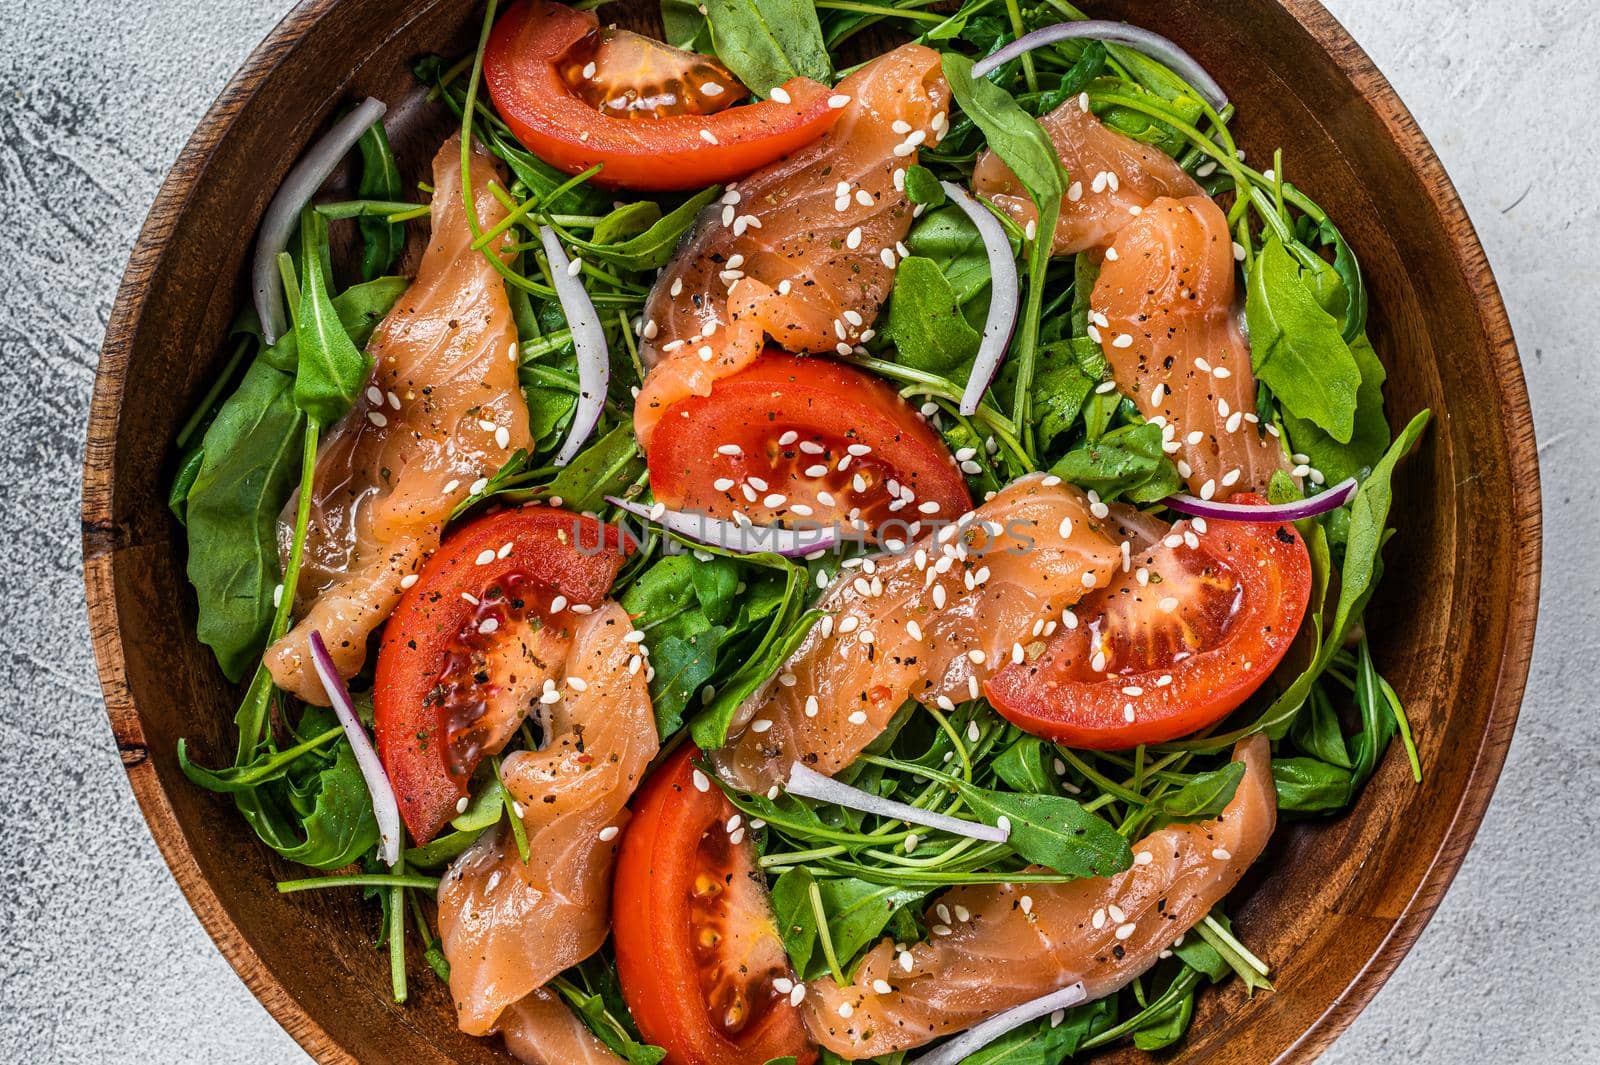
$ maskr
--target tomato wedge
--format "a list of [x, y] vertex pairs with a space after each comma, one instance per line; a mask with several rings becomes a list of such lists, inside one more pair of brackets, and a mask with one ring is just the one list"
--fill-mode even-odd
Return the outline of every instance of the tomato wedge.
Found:
[[717, 382], [709, 396], [692, 396], [669, 406], [654, 431], [647, 454], [654, 497], [671, 507], [726, 518], [740, 512], [755, 522], [852, 523], [877, 537], [910, 540], [909, 527], [918, 521], [954, 519], [971, 508], [966, 483], [944, 441], [892, 387], [876, 377], [823, 357], [795, 357], [770, 349], [748, 368]]
[[374, 715], [379, 752], [410, 834], [419, 844], [428, 842], [456, 813], [457, 803], [468, 794], [468, 781], [483, 756], [498, 752], [521, 723], [546, 676], [564, 660], [577, 617], [604, 600], [629, 550], [616, 529], [558, 508], [532, 506], [502, 511], [475, 520], [447, 538], [400, 601], [385, 628], [374, 676]]
[[632, 803], [633, 815], [624, 834], [614, 879], [613, 922], [620, 984], [643, 1038], [667, 1050], [666, 1065], [758, 1065], [774, 1058], [794, 1056], [799, 1065], [814, 1063], [818, 1055], [789, 996], [775, 987], [774, 981], [794, 979], [769, 909], [764, 879], [754, 864], [754, 847], [733, 819], [738, 812], [693, 764], [702, 754], [688, 744], [647, 779]]
[[[484, 79], [498, 112], [523, 144], [548, 163], [574, 175], [601, 163], [595, 185], [653, 191], [688, 189], [739, 178], [814, 140], [839, 118], [828, 88], [807, 78], [791, 78], [771, 100], [728, 108], [744, 91], [728, 74], [724, 92], [715, 91], [726, 71], [714, 62], [664, 46], [641, 64], [642, 46], [635, 40], [609, 49], [594, 14], [547, 0], [521, 0], [504, 13], [493, 30], [484, 55]], [[645, 83], [624, 86], [630, 64]]]
[[[1163, 538], [1141, 550], [1127, 573], [1077, 606], [1078, 627], [1061, 631], [1032, 658], [1006, 667], [988, 681], [985, 694], [1001, 714], [1025, 730], [1073, 747], [1111, 750], [1175, 739], [1216, 723], [1241, 704], [1273, 672], [1297, 634], [1307, 606], [1312, 580], [1308, 553], [1292, 523], [1214, 520], [1196, 525], [1180, 520]], [[1260, 498], [1242, 494], [1232, 502], [1260, 503]]]

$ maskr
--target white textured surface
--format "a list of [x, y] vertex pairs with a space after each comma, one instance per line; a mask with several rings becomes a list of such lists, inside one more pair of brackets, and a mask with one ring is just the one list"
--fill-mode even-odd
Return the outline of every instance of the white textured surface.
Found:
[[[306, 1060], [235, 977], [182, 901], [132, 801], [101, 709], [81, 605], [77, 511], [83, 431], [96, 354], [122, 265], [160, 179], [205, 106], [288, 4], [287, 0], [141, 0], [80, 5], [0, 0], [0, 468], [0, 505], [9, 542], [0, 556], [0, 592], [8, 616], [0, 659], [0, 832], [10, 868], [0, 883], [0, 1061], [21, 1063], [298, 1063]], [[1534, 675], [1503, 780], [1475, 847], [1429, 929], [1382, 993], [1325, 1060], [1336, 1062], [1600, 1062], [1600, 1021], [1590, 960], [1600, 929], [1592, 875], [1600, 743], [1592, 670], [1600, 655], [1600, 538], [1594, 531], [1600, 480], [1585, 438], [1600, 380], [1592, 308], [1600, 293], [1600, 204], [1593, 166], [1600, 144], [1592, 118], [1600, 21], [1588, 0], [1329, 0], [1334, 10], [1398, 86], [1459, 186], [1496, 268], [1521, 344], [1541, 440], [1546, 510], [1545, 594]]]

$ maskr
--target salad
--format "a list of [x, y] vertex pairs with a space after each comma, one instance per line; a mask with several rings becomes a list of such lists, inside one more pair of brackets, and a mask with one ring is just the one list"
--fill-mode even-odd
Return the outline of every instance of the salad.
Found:
[[1363, 627], [1390, 528], [1392, 471], [1426, 428], [1426, 410], [1391, 435], [1358, 259], [1280, 152], [1258, 164], [1238, 148], [1225, 88], [1166, 38], [1053, 1], [971, 0], [937, 13], [917, 0], [662, 0], [660, 40], [605, 24], [599, 4], [489, 0], [475, 51], [417, 61], [418, 95], [457, 125], [419, 182], [400, 173], [374, 99], [346, 111], [285, 178], [258, 232], [251, 290], [223, 369], [177, 439], [171, 510], [186, 529], [199, 636], [242, 692], [234, 752], [177, 750], [189, 779], [231, 798], [263, 844], [302, 871], [280, 891], [364, 891], [399, 1004], [417, 979], [447, 982], [461, 1028], [531, 1063], [1061, 1062], [1118, 1043], [1153, 1051], [1182, 1041], [1204, 988], [1228, 981], [1270, 992], [1271, 969], [1228, 918], [1228, 897], [1284, 819], [1328, 817], [1351, 804], [1396, 736], [1422, 779], [1403, 705], [1376, 666]]

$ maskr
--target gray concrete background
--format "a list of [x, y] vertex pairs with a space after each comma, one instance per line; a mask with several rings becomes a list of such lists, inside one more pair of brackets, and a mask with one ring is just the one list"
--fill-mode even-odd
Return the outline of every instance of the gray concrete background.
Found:
[[[85, 415], [100, 341], [131, 242], [160, 181], [202, 111], [290, 0], [143, 0], [78, 4], [0, 0], [0, 504], [8, 547], [0, 553], [0, 599], [10, 622], [0, 634], [0, 838], [9, 871], [0, 878], [0, 1061], [40, 1063], [298, 1063], [307, 1060], [236, 978], [185, 905], [134, 807], [102, 712], [82, 607], [77, 513]], [[1594, 530], [1600, 479], [1583, 437], [1600, 377], [1592, 323], [1600, 285], [1600, 188], [1594, 178], [1600, 17], [1588, 0], [1329, 0], [1331, 6], [1400, 89], [1461, 189], [1497, 271], [1521, 345], [1541, 442], [1546, 512], [1544, 600], [1532, 682], [1501, 786], [1457, 882], [1412, 955], [1325, 1060], [1342, 1064], [1376, 1062], [1600, 1062], [1600, 1020], [1591, 961], [1600, 926], [1593, 888], [1600, 726], [1594, 707], [1600, 541]]]

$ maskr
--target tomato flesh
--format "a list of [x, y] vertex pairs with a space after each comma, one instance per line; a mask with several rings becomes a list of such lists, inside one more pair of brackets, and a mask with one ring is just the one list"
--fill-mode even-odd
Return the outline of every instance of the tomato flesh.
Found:
[[523, 507], [480, 517], [447, 538], [400, 600], [383, 633], [374, 679], [374, 712], [379, 753], [412, 837], [425, 844], [455, 815], [458, 801], [468, 794], [468, 781], [482, 758], [502, 748], [536, 696], [537, 684], [563, 661], [579, 611], [597, 605], [605, 598], [628, 551], [617, 530], [586, 517], [550, 507]]
[[[816, 139], [836, 121], [842, 110], [829, 105], [830, 89], [807, 78], [791, 78], [774, 99], [730, 108], [743, 90], [729, 74], [724, 93], [716, 91], [727, 71], [711, 61], [690, 62], [664, 44], [647, 53], [643, 45], [616, 34], [608, 47], [594, 14], [547, 0], [521, 0], [506, 11], [494, 27], [484, 55], [484, 79], [498, 112], [521, 142], [548, 163], [574, 175], [599, 164], [603, 168], [592, 180], [595, 185], [653, 191], [692, 189], [741, 177]], [[640, 84], [626, 84], [629, 77], [640, 77]]]
[[770, 350], [747, 369], [717, 382], [710, 396], [686, 398], [666, 409], [651, 439], [648, 455], [652, 489], [657, 499], [672, 507], [725, 518], [741, 513], [760, 525], [775, 522], [853, 525], [875, 539], [912, 540], [914, 524], [931, 520], [952, 521], [971, 508], [966, 483], [943, 440], [891, 386], [873, 376], [822, 357], [798, 357]]
[[[998, 672], [986, 684], [986, 695], [1001, 714], [1025, 730], [1075, 748], [1121, 749], [1180, 738], [1220, 721], [1260, 687], [1282, 659], [1299, 630], [1312, 586], [1309, 555], [1292, 523], [1219, 520], [1210, 521], [1201, 534], [1186, 520], [1134, 556], [1128, 571], [1075, 607], [1078, 625], [1028, 649], [1029, 657]], [[1234, 501], [1259, 502], [1254, 496], [1240, 496]]]
[[620, 983], [632, 1014], [645, 1040], [668, 1050], [666, 1065], [746, 1065], [792, 1055], [803, 1065], [816, 1061], [816, 1052], [789, 997], [773, 987], [777, 978], [793, 979], [768, 906], [764, 877], [755, 867], [753, 846], [739, 826], [727, 827], [737, 812], [713, 783], [703, 791], [695, 784], [699, 751], [690, 744], [667, 761], [646, 782], [632, 802], [633, 815], [623, 837], [614, 882], [613, 921]]
[[627, 30], [599, 27], [570, 49], [560, 64], [562, 78], [575, 94], [605, 117], [627, 119], [654, 119], [677, 115], [710, 115], [730, 107], [749, 94], [731, 72], [714, 59], [667, 45]]

